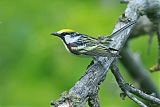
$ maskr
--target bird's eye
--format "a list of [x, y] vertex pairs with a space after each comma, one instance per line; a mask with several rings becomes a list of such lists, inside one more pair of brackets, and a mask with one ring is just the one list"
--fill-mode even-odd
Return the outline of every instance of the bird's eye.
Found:
[[65, 35], [70, 35], [70, 33], [66, 32], [62, 33]]

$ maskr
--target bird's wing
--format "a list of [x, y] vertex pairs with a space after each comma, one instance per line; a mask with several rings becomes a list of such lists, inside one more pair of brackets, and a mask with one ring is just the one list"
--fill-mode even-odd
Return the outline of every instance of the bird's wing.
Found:
[[83, 35], [85, 36], [82, 36], [82, 37], [78, 39], [79, 40], [71, 44], [72, 49], [71, 47], [73, 53], [74, 53], [90, 56], [100, 56], [104, 57], [109, 56], [114, 57], [112, 56], [116, 56], [118, 55], [114, 54], [115, 51], [119, 51], [118, 50], [108, 47], [110, 46], [105, 46], [102, 44], [95, 38], [87, 36]]
[[81, 35], [81, 36], [77, 41], [72, 43], [71, 46], [73, 50], [77, 51], [82, 50], [87, 47], [93, 46], [94, 48], [94, 45], [98, 43], [98, 40], [96, 38], [90, 37], [86, 35]]
[[85, 55], [91, 56], [95, 56], [108, 57], [106, 56], [111, 57], [117, 57], [118, 55], [112, 51], [118, 51], [116, 50], [113, 49], [113, 50], [108, 47], [103, 46], [102, 44], [97, 44], [99, 45], [96, 44], [94, 45], [93, 45], [89, 47], [87, 47], [79, 51]]

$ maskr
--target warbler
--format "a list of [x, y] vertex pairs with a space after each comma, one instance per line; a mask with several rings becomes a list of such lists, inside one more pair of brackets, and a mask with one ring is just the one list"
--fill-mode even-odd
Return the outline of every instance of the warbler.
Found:
[[115, 57], [119, 56], [118, 53], [119, 50], [110, 47], [110, 45], [112, 40], [111, 39], [112, 36], [116, 35], [126, 29], [130, 26], [134, 24], [136, 22], [132, 22], [127, 25], [123, 27], [119, 30], [114, 33], [110, 36], [107, 36], [104, 42], [101, 38], [96, 38], [83, 34], [80, 33], [70, 29], [63, 29], [57, 32], [51, 33], [51, 35], [54, 35], [60, 38], [63, 42], [67, 50], [72, 53], [76, 55], [82, 55], [95, 57], [99, 56], [104, 57]]

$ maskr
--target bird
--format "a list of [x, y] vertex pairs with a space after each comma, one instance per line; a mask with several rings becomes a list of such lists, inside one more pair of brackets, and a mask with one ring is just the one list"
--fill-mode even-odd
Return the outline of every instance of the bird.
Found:
[[134, 24], [133, 22], [123, 27], [119, 30], [114, 33], [110, 36], [107, 36], [104, 42], [101, 38], [95, 38], [88, 35], [77, 32], [71, 29], [63, 29], [59, 31], [51, 33], [51, 35], [52, 35], [56, 36], [60, 38], [64, 44], [68, 52], [72, 53], [72, 54], [85, 56], [98, 57], [118, 57], [119, 55], [119, 50], [111, 47], [110, 46], [112, 40], [111, 37], [115, 35], [116, 35], [124, 30], [130, 26]]

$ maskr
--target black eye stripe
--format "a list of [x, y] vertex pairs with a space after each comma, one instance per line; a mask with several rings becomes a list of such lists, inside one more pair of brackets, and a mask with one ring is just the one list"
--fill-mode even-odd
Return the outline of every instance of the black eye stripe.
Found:
[[64, 32], [61, 34], [68, 35], [73, 35], [75, 33], [73, 32]]
[[70, 35], [70, 33], [66, 32], [61, 33], [64, 35]]

